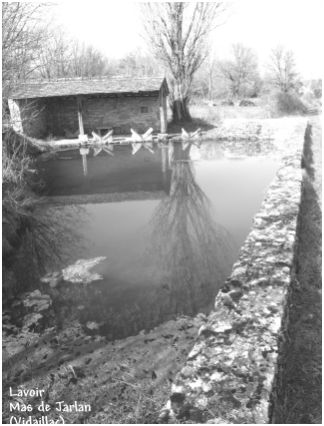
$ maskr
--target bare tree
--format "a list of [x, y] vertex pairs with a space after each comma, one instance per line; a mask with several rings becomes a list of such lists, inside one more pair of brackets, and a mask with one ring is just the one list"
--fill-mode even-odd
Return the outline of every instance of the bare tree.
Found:
[[[2, 5], [2, 71], [3, 89], [9, 89], [10, 85], [19, 80], [20, 81], [28, 78], [35, 68], [35, 61], [38, 56], [38, 52], [46, 34], [41, 28], [40, 23], [42, 12], [47, 5], [46, 3], [18, 2], [4, 2]], [[7, 90], [3, 90], [3, 95], [6, 95]]]
[[221, 16], [225, 10], [225, 4], [223, 0], [211, 3], [205, 2], [188, 3], [184, 2], [154, 3], [143, 3], [142, 7], [144, 28], [148, 43], [156, 57], [166, 68], [170, 91], [170, 98], [174, 121], [191, 120], [188, 105], [193, 77], [208, 55], [208, 37], [215, 24], [216, 17]]
[[90, 45], [81, 44], [76, 40], [72, 45], [71, 53], [70, 66], [70, 70], [71, 76], [82, 77], [91, 77], [103, 75], [106, 73], [108, 65], [107, 59], [96, 49]]
[[115, 61], [114, 66], [114, 73], [124, 75], [141, 77], [142, 76], [153, 76], [157, 74], [160, 70], [160, 66], [149, 54], [145, 54], [139, 50], [132, 52], [121, 58]]
[[237, 43], [232, 45], [232, 60], [222, 61], [218, 62], [218, 67], [221, 74], [226, 80], [229, 85], [230, 92], [233, 97], [245, 97], [251, 89], [254, 89], [255, 84], [259, 81], [258, 70], [257, 71], [258, 65], [257, 57], [253, 50], [239, 43]]
[[280, 45], [272, 50], [269, 64], [270, 78], [271, 84], [285, 94], [297, 88], [298, 84], [298, 75], [296, 71], [296, 67], [293, 53], [291, 50], [287, 50], [282, 46]]
[[72, 39], [69, 39], [61, 29], [57, 28], [50, 31], [51, 37], [48, 37], [48, 41], [41, 46], [41, 51], [38, 60], [39, 65], [37, 71], [39, 77], [49, 79], [71, 77], [91, 77], [108, 74], [108, 62], [104, 55], [93, 47]]
[[38, 75], [42, 78], [50, 79], [54, 78], [63, 77], [69, 77], [69, 70], [68, 72], [69, 65], [69, 60], [68, 60], [70, 44], [69, 44], [65, 35], [63, 31], [59, 30], [52, 31], [52, 36], [48, 38], [47, 43], [44, 43], [41, 47], [40, 54], [38, 60], [39, 64], [38, 71]]
[[[4, 2], [2, 5], [2, 119], [5, 127], [8, 131], [13, 122], [15, 117], [10, 117], [8, 98], [11, 90], [18, 82], [22, 82], [31, 77], [37, 68], [37, 61], [42, 43], [44, 43], [47, 35], [44, 30], [44, 26], [46, 22], [45, 12], [49, 6], [49, 3], [15, 2]], [[3, 149], [5, 144], [11, 144], [11, 132], [8, 132], [3, 142]], [[3, 155], [8, 155], [9, 151], [3, 151]], [[9, 159], [9, 164], [13, 164], [16, 162]], [[29, 105], [27, 109], [31, 108], [31, 102]]]
[[213, 55], [210, 54], [206, 60], [203, 67], [200, 68], [195, 75], [193, 86], [193, 92], [195, 95], [202, 96], [207, 99], [212, 100], [214, 96], [216, 86], [217, 86], [216, 78], [217, 76], [216, 72], [217, 70], [217, 63]]

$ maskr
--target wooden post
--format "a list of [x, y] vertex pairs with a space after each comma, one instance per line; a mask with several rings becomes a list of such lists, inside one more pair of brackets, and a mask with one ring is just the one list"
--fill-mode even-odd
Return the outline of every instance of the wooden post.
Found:
[[167, 171], [168, 167], [168, 146], [162, 146], [161, 150], [162, 162], [162, 171], [163, 175], [165, 175]]
[[84, 176], [87, 176], [88, 172], [87, 165], [87, 157], [86, 155], [82, 155], [82, 159], [83, 167]]
[[83, 170], [84, 176], [87, 176], [88, 172], [87, 165], [87, 156], [89, 153], [89, 148], [80, 148], [80, 153], [82, 157]]
[[162, 86], [160, 94], [160, 129], [161, 133], [166, 133], [167, 131], [167, 109], [166, 96], [164, 88]]
[[83, 136], [84, 134], [83, 118], [82, 113], [82, 99], [79, 97], [77, 97], [77, 101], [78, 117], [79, 130], [79, 134]]

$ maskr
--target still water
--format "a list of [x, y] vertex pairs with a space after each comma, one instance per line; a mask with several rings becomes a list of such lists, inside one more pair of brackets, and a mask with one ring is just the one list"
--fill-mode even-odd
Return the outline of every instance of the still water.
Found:
[[73, 306], [83, 325], [92, 322], [98, 323], [99, 331], [110, 338], [124, 337], [152, 327], [179, 314], [192, 315], [210, 310], [215, 296], [228, 275], [251, 226], [253, 216], [258, 211], [267, 188], [275, 174], [277, 162], [259, 152], [246, 154], [228, 154], [217, 142], [204, 142], [199, 146], [176, 143], [165, 146], [142, 147], [138, 150], [129, 145], [115, 146], [113, 152], [93, 150], [72, 150], [57, 153], [54, 158], [41, 161], [39, 165], [45, 184], [44, 193], [49, 196], [50, 208], [55, 214], [69, 215], [71, 234], [77, 242], [68, 247], [69, 263], [82, 259], [105, 256], [105, 260], [95, 267], [104, 279], [85, 285], [67, 285], [63, 301], [70, 311]]

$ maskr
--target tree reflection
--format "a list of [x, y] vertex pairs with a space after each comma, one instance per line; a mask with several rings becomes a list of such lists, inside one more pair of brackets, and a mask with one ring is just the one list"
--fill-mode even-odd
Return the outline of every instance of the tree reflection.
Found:
[[216, 293], [229, 273], [234, 257], [234, 245], [228, 232], [221, 226], [215, 223], [212, 216], [212, 206], [206, 195], [197, 183], [195, 177], [193, 164], [189, 159], [190, 147], [183, 151], [180, 144], [175, 143], [170, 149], [173, 157], [171, 161], [172, 176], [169, 196], [162, 200], [155, 211], [152, 221], [153, 228], [151, 245], [152, 253], [162, 272], [163, 283], [159, 293], [159, 299], [164, 301], [166, 308], [173, 312], [189, 314], [193, 314], [202, 309], [210, 306]]
[[[211, 203], [196, 181], [193, 163], [189, 160], [190, 147], [183, 151], [180, 144], [173, 144], [168, 151], [163, 147], [163, 172], [167, 175], [171, 171], [171, 183], [168, 197], [163, 198], [158, 205], [151, 220], [151, 232], [146, 254], [143, 258], [143, 266], [142, 282], [135, 278], [132, 284], [118, 280], [118, 294], [113, 291], [105, 280], [85, 289], [86, 295], [79, 299], [77, 304], [86, 306], [80, 313], [83, 325], [90, 321], [95, 321], [101, 324], [99, 331], [110, 339], [121, 338], [135, 334], [144, 329], [148, 330], [161, 323], [182, 314], [189, 315], [209, 311], [213, 305], [215, 296], [229, 274], [234, 258], [235, 248], [229, 233], [214, 221]], [[109, 284], [110, 278], [116, 283], [117, 277], [107, 278]]]
[[13, 284], [4, 288], [5, 297], [37, 287], [41, 276], [47, 272], [52, 271], [61, 267], [72, 260], [74, 255], [84, 249], [79, 230], [84, 224], [84, 220], [81, 215], [83, 211], [82, 206], [75, 205], [59, 207], [49, 206], [41, 204], [29, 214], [28, 221], [25, 225], [24, 231], [20, 238], [20, 245], [12, 259], [7, 272], [11, 271], [11, 275], [13, 279]]

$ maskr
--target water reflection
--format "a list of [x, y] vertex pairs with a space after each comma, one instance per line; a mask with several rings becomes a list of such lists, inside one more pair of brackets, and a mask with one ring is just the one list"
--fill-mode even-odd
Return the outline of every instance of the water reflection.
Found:
[[[108, 257], [99, 271], [105, 279], [86, 286], [64, 284], [57, 296], [59, 300], [56, 304], [60, 309], [62, 321], [66, 320], [70, 314], [79, 318], [85, 326], [89, 320], [100, 324], [99, 331], [112, 339], [124, 337], [152, 327], [179, 314], [193, 314], [210, 309], [217, 292], [229, 273], [237, 251], [229, 232], [215, 220], [220, 211], [229, 216], [224, 198], [233, 200], [235, 223], [243, 227], [246, 236], [252, 216], [245, 217], [242, 213], [242, 206], [235, 201], [245, 188], [250, 174], [253, 183], [255, 171], [249, 162], [229, 163], [219, 159], [216, 148], [208, 152], [208, 161], [191, 161], [202, 153], [206, 153], [207, 144], [198, 145], [176, 143], [165, 145], [152, 144], [152, 151], [140, 148], [134, 156], [132, 146], [116, 146], [113, 157], [104, 152], [85, 152], [87, 163], [87, 177], [81, 173], [79, 151], [70, 154], [70, 159], [49, 162], [46, 166], [47, 191], [51, 195], [66, 195], [65, 202], [76, 194], [80, 203], [85, 203], [86, 195], [103, 195], [100, 199], [84, 205], [84, 211], [89, 217], [80, 225], [79, 234], [84, 242], [84, 252], [74, 256], [73, 262], [81, 258]], [[261, 189], [257, 187], [248, 203], [253, 212], [261, 201], [263, 188], [269, 181], [276, 168], [271, 164], [262, 180], [259, 172]], [[82, 212], [75, 215], [75, 223], [81, 223], [80, 218], [85, 216]]]
[[[91, 147], [91, 150], [93, 154], [93, 157], [95, 157], [99, 154], [104, 152], [113, 157], [114, 155], [114, 144], [105, 144], [97, 144]], [[156, 150], [154, 151], [152, 142], [143, 142], [141, 143], [132, 143], [132, 155], [134, 155], [142, 148], [147, 149], [151, 154], [155, 154]], [[90, 147], [82, 147], [78, 150], [82, 158], [83, 175], [86, 177], [88, 174], [88, 166], [87, 157], [90, 152]], [[164, 169], [162, 166], [162, 172]]]
[[29, 225], [21, 236], [21, 242], [14, 257], [10, 260], [12, 263], [12, 270], [13, 282], [9, 289], [4, 288], [4, 293], [9, 296], [23, 290], [25, 291], [35, 287], [40, 278], [47, 272], [59, 268], [62, 264], [66, 264], [72, 261], [73, 257], [82, 253], [84, 242], [80, 235], [80, 227], [85, 226], [87, 214], [81, 206], [72, 205], [61, 209], [46, 207], [40, 205], [31, 212], [29, 219]]
[[80, 148], [80, 154], [82, 158], [83, 173], [85, 177], [88, 173], [87, 162], [87, 156], [89, 153], [89, 148]]
[[[160, 147], [163, 179], [169, 177], [169, 194], [160, 200], [152, 211], [152, 216], [147, 222], [142, 243], [137, 239], [139, 255], [135, 255], [123, 245], [124, 258], [119, 270], [115, 263], [111, 265], [112, 254], [105, 253], [110, 261], [104, 279], [90, 286], [66, 286], [61, 303], [65, 306], [64, 317], [73, 303], [75, 310], [78, 305], [83, 307], [78, 312], [83, 323], [95, 321], [100, 325], [100, 332], [112, 339], [124, 337], [152, 327], [179, 314], [193, 315], [200, 311], [206, 312], [211, 308], [215, 295], [229, 273], [234, 259], [233, 242], [228, 232], [214, 221], [211, 204], [204, 192], [196, 182], [193, 164], [190, 160], [190, 146], [184, 147], [179, 143]], [[129, 268], [129, 264], [136, 264], [132, 268], [134, 275], [131, 281], [125, 277], [125, 271], [120, 270]]]
[[212, 206], [205, 193], [196, 182], [193, 163], [190, 159], [191, 144], [184, 147], [179, 144], [175, 144], [171, 147], [172, 153], [172, 171], [171, 184], [169, 196], [163, 199], [157, 207], [152, 218], [151, 253], [154, 260], [163, 274], [163, 283], [162, 288], [168, 290], [169, 310], [173, 312], [180, 312], [188, 314], [194, 314], [200, 309], [206, 308], [226, 277], [234, 260], [234, 243], [228, 232], [214, 221], [212, 214]]
[[[38, 169], [45, 183], [43, 195], [58, 196], [66, 196], [92, 194], [124, 194], [137, 193], [141, 199], [140, 191], [151, 192], [163, 191], [169, 193], [170, 171], [166, 152], [155, 144], [149, 149], [141, 149], [133, 155], [132, 144], [115, 146], [105, 145], [59, 152], [53, 157], [46, 158], [42, 157], [38, 160]], [[139, 148], [142, 144], [136, 144]], [[80, 204], [84, 200], [80, 199]]]

